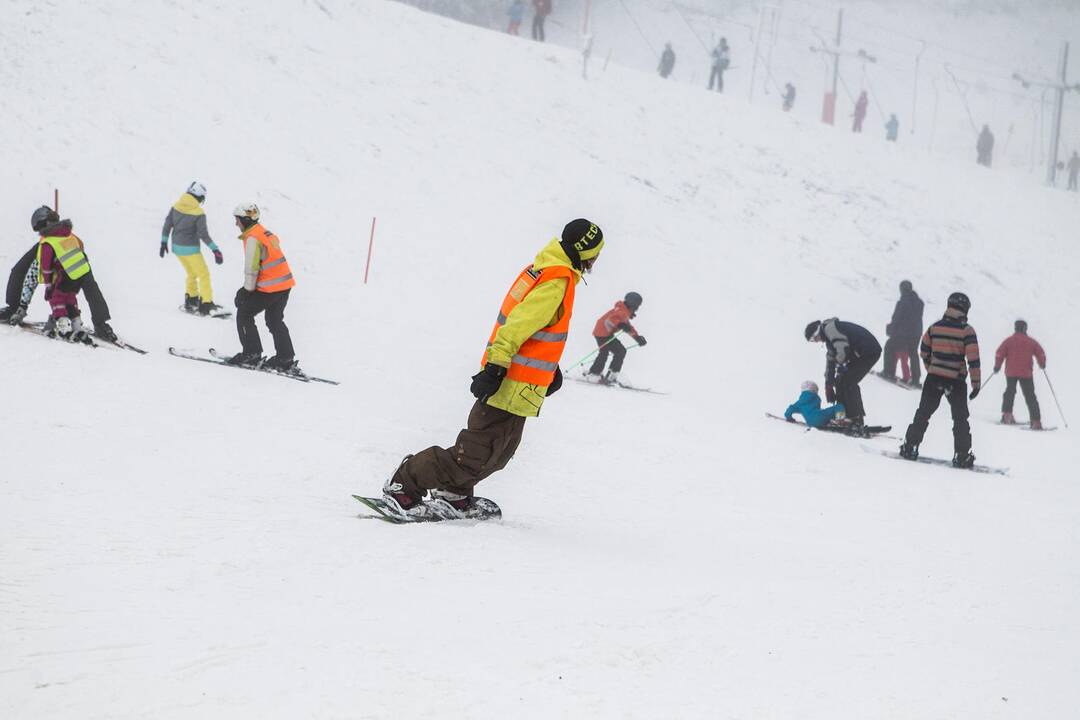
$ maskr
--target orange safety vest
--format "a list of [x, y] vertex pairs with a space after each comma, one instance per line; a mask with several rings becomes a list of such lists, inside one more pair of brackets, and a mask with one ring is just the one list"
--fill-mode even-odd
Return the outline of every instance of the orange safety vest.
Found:
[[[536, 270], [530, 265], [521, 272], [504, 299], [495, 325], [488, 342], [488, 349], [492, 345], [499, 330], [505, 323], [512, 310], [525, 299], [528, 294], [540, 284], [562, 278], [568, 281], [561, 308], [561, 317], [552, 324], [539, 330], [523, 343], [513, 357], [506, 377], [512, 380], [545, 387], [552, 383], [567, 341], [575, 294], [575, 278], [570, 268], [558, 265]], [[486, 350], [481, 365], [487, 365], [487, 355]]]
[[292, 288], [296, 283], [289, 266], [280, 247], [280, 242], [277, 236], [259, 224], [255, 224], [242, 236], [245, 249], [249, 238], [253, 238], [261, 244], [265, 252], [260, 253], [260, 267], [256, 282], [256, 291], [267, 293], [281, 292]]

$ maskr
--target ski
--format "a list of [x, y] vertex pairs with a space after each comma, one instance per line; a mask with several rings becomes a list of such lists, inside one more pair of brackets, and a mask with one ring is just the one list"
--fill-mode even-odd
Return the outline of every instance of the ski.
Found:
[[[831, 424], [820, 428], [815, 428], [808, 425], [803, 421], [797, 420], [788, 421], [785, 417], [766, 412], [766, 417], [773, 419], [800, 426], [808, 431], [814, 429], [822, 431], [849, 435], [847, 426], [841, 425], [835, 425]], [[892, 430], [892, 426], [873, 426], [868, 425], [864, 426], [862, 435], [851, 435], [849, 436], [865, 439], [878, 436], [899, 439], [893, 436], [885, 434]]]
[[1032, 432], [1047, 432], [1057, 430], [1057, 426], [1042, 427], [1037, 429], [1033, 428], [1027, 423], [997, 423], [1000, 425], [1008, 427], [1015, 427], [1020, 430]]
[[310, 378], [304, 375], [292, 375], [276, 372], [267, 368], [236, 365], [232, 365], [217, 357], [208, 357], [192, 354], [180, 349], [169, 347], [169, 354], [181, 358], [244, 370], [254, 371], [291, 379], [303, 382], [309, 382]]
[[353, 494], [352, 497], [377, 514], [372, 517], [394, 524], [407, 524], [437, 522], [484, 521], [501, 519], [502, 515], [501, 510], [495, 502], [486, 498], [474, 497], [475, 514], [463, 517], [452, 517], [435, 514], [423, 517], [415, 517], [403, 516], [393, 511], [383, 498], [367, 497]]
[[230, 311], [221, 311], [213, 313], [205, 314], [190, 311], [183, 306], [179, 306], [180, 311], [185, 314], [200, 317], [220, 319], [230, 319], [234, 314]]
[[902, 388], [913, 391], [921, 391], [922, 387], [922, 383], [914, 384], [903, 380], [894, 376], [892, 377], [884, 375], [881, 371], [873, 372], [873, 374], [884, 381]]
[[886, 457], [901, 460], [908, 462], [915, 462], [945, 467], [952, 469], [968, 471], [984, 474], [990, 474], [1008, 476], [1008, 468], [999, 468], [977, 464], [969, 468], [958, 468], [953, 465], [951, 461], [938, 458], [920, 456], [914, 461], [902, 457], [895, 451], [883, 450], [866, 446], [862, 446], [866, 452], [874, 453], [878, 453]]
[[50, 335], [45, 331], [45, 323], [21, 323], [17, 326], [23, 330], [47, 339], [56, 340], [75, 345], [81, 345], [93, 348], [101, 347], [88, 335], [80, 340], [68, 340], [62, 337]]
[[148, 351], [129, 344], [118, 338], [115, 341], [100, 337], [95, 334], [94, 337], [100, 343], [112, 345], [116, 347], [134, 352], [141, 355], [148, 354]]
[[622, 389], [637, 392], [661, 395], [668, 395], [669, 393], [648, 388], [633, 386], [617, 382], [613, 383], [607, 382], [596, 382], [581, 378], [575, 377], [571, 380], [587, 385]]
[[[306, 381], [323, 383], [333, 385], [339, 385], [340, 383], [334, 380], [308, 375], [306, 373], [300, 372], [293, 374], [281, 372], [265, 367], [260, 367], [259, 370], [273, 374], [296, 378], [302, 378]], [[222, 354], [210, 347], [209, 354], [220, 361], [227, 361], [230, 357]]]

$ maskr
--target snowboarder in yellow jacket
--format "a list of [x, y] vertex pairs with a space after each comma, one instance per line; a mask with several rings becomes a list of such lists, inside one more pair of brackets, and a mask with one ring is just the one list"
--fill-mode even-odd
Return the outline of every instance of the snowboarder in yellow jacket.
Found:
[[546, 397], [557, 391], [563, 382], [559, 364], [568, 334], [577, 283], [592, 267], [604, 244], [601, 228], [586, 219], [576, 219], [565, 226], [561, 238], [554, 238], [539, 252], [534, 261], [519, 274], [504, 299], [481, 361], [481, 371], [472, 377], [470, 390], [477, 399], [453, 448], [433, 446], [405, 459], [383, 489], [384, 499], [392, 512], [412, 519], [469, 517], [478, 513], [473, 488], [480, 481], [507, 465], [520, 443], [526, 418], [537, 416]]

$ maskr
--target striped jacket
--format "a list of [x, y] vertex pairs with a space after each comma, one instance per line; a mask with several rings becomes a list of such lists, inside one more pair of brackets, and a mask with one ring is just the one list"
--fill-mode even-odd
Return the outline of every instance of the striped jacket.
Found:
[[970, 371], [972, 390], [979, 388], [981, 383], [980, 354], [976, 332], [967, 322], [966, 316], [957, 309], [949, 308], [942, 319], [931, 325], [924, 334], [921, 342], [920, 353], [928, 374], [950, 379], [961, 379], [966, 377]]

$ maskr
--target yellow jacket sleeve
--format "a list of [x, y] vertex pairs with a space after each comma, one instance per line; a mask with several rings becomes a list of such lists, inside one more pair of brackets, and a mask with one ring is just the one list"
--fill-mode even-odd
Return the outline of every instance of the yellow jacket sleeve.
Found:
[[547, 282], [540, 283], [511, 311], [505, 323], [498, 331], [488, 351], [487, 357], [488, 361], [508, 369], [512, 358], [523, 344], [536, 332], [558, 320], [567, 286], [567, 278], [558, 278]]

